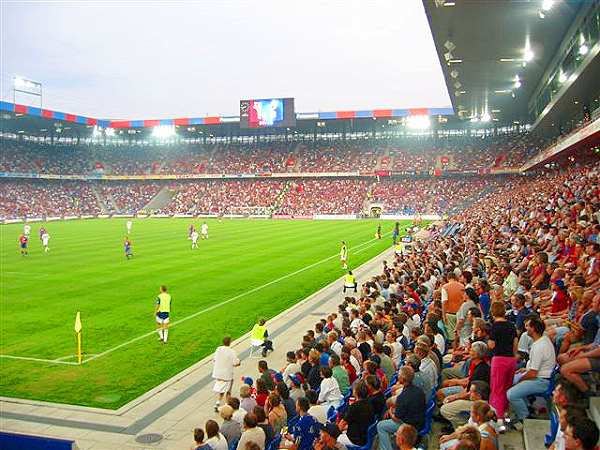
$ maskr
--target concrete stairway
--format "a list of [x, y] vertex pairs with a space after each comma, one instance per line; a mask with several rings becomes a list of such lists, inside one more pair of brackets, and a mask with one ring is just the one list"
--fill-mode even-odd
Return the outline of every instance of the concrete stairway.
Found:
[[[374, 170], [389, 170], [392, 162], [390, 157], [389, 148], [386, 147], [377, 158], [377, 162], [374, 168]], [[387, 164], [382, 163], [387, 157]]]
[[91, 189], [93, 193], [96, 198], [102, 214], [107, 214], [109, 213], [109, 209], [106, 204], [105, 200], [102, 196], [99, 190], [96, 185], [92, 184], [91, 185]]
[[119, 209], [115, 200], [111, 193], [110, 192], [106, 195], [105, 200], [105, 202], [108, 210], [113, 213], [121, 213], [120, 209]]
[[168, 187], [169, 186], [164, 186], [141, 210], [150, 213], [161, 209], [168, 205], [176, 194], [177, 191]]
[[271, 214], [275, 213], [278, 209], [279, 210], [282, 204], [285, 197], [289, 191], [291, 182], [288, 179], [283, 187], [281, 191], [276, 198], [272, 206], [271, 207]]
[[304, 144], [298, 143], [294, 148], [290, 154], [289, 156], [293, 158], [295, 162], [294, 166], [288, 167], [286, 170], [289, 172], [300, 172], [301, 170], [301, 161], [298, 155], [304, 147]]
[[530, 419], [525, 419], [524, 422], [523, 433], [523, 437], [525, 448], [525, 450], [545, 450], [544, 439], [545, 435], [550, 431], [550, 420]]

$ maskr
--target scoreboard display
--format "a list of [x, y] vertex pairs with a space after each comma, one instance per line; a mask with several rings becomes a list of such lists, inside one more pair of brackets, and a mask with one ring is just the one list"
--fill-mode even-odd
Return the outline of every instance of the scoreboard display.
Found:
[[271, 99], [240, 100], [240, 128], [268, 128], [291, 127], [296, 126], [296, 119], [294, 107], [294, 98], [275, 98]]

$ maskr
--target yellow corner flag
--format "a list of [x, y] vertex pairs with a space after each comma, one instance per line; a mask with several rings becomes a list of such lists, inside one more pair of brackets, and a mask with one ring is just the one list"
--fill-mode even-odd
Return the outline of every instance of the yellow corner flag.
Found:
[[77, 337], [77, 352], [78, 364], [81, 364], [82, 360], [81, 341], [81, 335], [82, 327], [80, 315], [80, 314], [79, 310], [76, 315], [74, 330], [75, 330]]
[[82, 329], [81, 319], [80, 316], [80, 312], [78, 311], [76, 315], [75, 324], [74, 329], [76, 333], [80, 333]]

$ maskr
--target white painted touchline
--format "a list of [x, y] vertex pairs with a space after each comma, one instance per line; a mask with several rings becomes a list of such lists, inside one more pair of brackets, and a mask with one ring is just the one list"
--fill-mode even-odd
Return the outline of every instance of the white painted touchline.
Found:
[[[242, 293], [216, 304], [210, 306], [206, 308], [181, 319], [170, 324], [169, 328], [185, 322], [200, 315], [211, 311], [234, 301], [240, 298], [258, 291], [271, 285], [300, 273], [334, 258], [339, 257], [339, 252], [333, 255], [316, 262], [264, 284]], [[154, 334], [156, 334], [156, 330], [151, 331], [146, 333], [112, 348], [91, 357], [83, 360], [82, 364], [92, 361], [138, 341]], [[354, 249], [359, 248], [376, 240], [375, 238], [358, 245]]]

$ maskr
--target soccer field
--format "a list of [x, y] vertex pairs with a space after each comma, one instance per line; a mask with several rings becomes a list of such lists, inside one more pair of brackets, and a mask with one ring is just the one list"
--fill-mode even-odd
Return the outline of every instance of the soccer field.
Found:
[[[108, 408], [118, 408], [213, 352], [226, 333], [236, 338], [246, 333], [259, 316], [271, 318], [344, 274], [339, 262], [339, 244], [342, 239], [348, 243], [350, 268], [358, 266], [390, 246], [393, 223], [373, 220], [341, 221], [209, 220], [209, 240], [200, 242], [198, 250], [191, 250], [187, 232], [191, 219], [135, 219], [131, 236], [134, 256], [130, 261], [125, 258], [122, 244], [126, 231], [125, 219], [55, 222], [47, 223], [51, 252], [44, 254], [38, 236], [39, 223], [33, 223], [28, 257], [20, 257], [17, 240], [23, 224], [1, 225], [0, 341], [0, 395]], [[173, 297], [169, 343], [163, 346], [155, 332], [154, 312], [156, 295], [161, 284], [167, 285]], [[74, 366], [76, 345], [73, 327], [76, 311], [82, 311], [84, 364]], [[379, 241], [373, 239], [378, 222], [382, 224], [384, 238]], [[202, 222], [195, 220], [197, 230]], [[13, 359], [8, 356], [33, 359]]]

